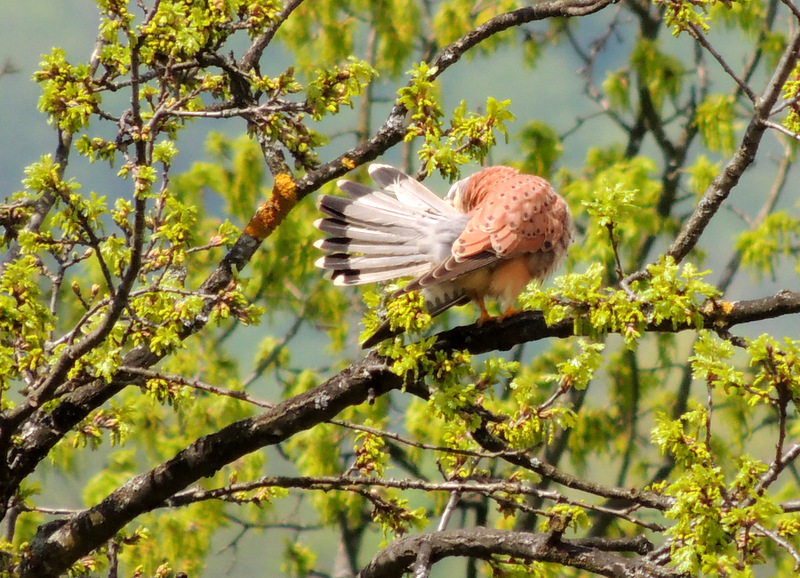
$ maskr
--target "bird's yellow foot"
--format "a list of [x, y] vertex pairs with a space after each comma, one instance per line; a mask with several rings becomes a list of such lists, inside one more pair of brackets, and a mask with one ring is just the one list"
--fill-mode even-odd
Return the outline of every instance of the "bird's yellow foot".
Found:
[[480, 327], [488, 321], [495, 319], [487, 310], [483, 299], [476, 300], [480, 310], [480, 316], [476, 324]]
[[498, 321], [502, 321], [511, 316], [519, 312], [517, 309], [512, 306], [509, 306], [497, 319]]

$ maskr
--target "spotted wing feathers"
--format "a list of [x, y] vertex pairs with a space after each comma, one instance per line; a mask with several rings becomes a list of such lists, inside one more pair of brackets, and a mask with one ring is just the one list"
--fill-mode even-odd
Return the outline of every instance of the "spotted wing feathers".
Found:
[[478, 269], [492, 266], [520, 255], [546, 253], [542, 259], [531, 258], [532, 263], [542, 262], [543, 267], [535, 267], [531, 277], [541, 280], [552, 271], [571, 240], [571, 218], [567, 204], [552, 188], [546, 180], [537, 176], [522, 174], [510, 167], [496, 166], [484, 169], [452, 186], [448, 199], [457, 209], [469, 215], [470, 220], [453, 245], [451, 257], [409, 284], [406, 290], [412, 290], [455, 279]]
[[570, 226], [567, 205], [546, 180], [538, 176], [521, 174], [508, 167], [493, 167], [475, 175], [463, 193], [463, 203], [465, 208], [472, 213], [472, 218], [454, 245], [453, 254], [456, 259], [463, 260], [490, 250], [500, 258], [509, 258], [516, 254], [553, 250], [569, 232], [565, 229]]

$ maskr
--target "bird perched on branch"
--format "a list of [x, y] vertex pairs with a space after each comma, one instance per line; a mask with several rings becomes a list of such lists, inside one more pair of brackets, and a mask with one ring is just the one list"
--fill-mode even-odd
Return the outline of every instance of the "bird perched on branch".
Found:
[[[420, 289], [432, 317], [454, 306], [474, 301], [481, 310], [480, 323], [490, 319], [485, 303], [486, 296], [499, 299], [505, 309], [503, 316], [512, 313], [515, 300], [531, 280], [541, 281], [552, 273], [565, 256], [572, 237], [572, 219], [568, 205], [542, 177], [523, 174], [508, 166], [487, 167], [454, 184], [444, 200], [415, 179], [388, 165], [372, 164], [368, 171], [377, 188], [346, 180], [336, 183], [347, 197], [321, 196], [318, 207], [328, 217], [314, 222], [316, 228], [333, 236], [316, 242], [315, 246], [330, 253], [316, 261], [316, 266], [326, 270], [335, 285], [345, 286], [392, 280], [407, 276], [414, 278], [396, 293], [394, 297]], [[368, 348], [393, 335], [386, 325], [362, 345]]]

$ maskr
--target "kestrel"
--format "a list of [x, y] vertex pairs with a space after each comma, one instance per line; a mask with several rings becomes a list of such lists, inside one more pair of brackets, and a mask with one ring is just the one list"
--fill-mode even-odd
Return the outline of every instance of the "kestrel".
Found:
[[[487, 167], [453, 184], [444, 200], [414, 179], [389, 165], [371, 164], [368, 171], [377, 188], [342, 179], [336, 184], [348, 197], [322, 196], [319, 201], [320, 210], [329, 217], [315, 221], [314, 226], [333, 236], [317, 241], [315, 246], [330, 253], [316, 261], [317, 266], [328, 271], [334, 284], [345, 286], [392, 280], [408, 275], [414, 279], [395, 293], [395, 297], [417, 289], [422, 291], [431, 316], [437, 315], [453, 306], [473, 301], [480, 307], [481, 323], [490, 318], [485, 305], [485, 297], [498, 298], [505, 309], [504, 316], [512, 312], [517, 297], [531, 280], [541, 281], [552, 273], [565, 256], [572, 237], [572, 217], [567, 203], [544, 178], [524, 174], [508, 166]], [[383, 327], [363, 345], [369, 347], [392, 335]]]

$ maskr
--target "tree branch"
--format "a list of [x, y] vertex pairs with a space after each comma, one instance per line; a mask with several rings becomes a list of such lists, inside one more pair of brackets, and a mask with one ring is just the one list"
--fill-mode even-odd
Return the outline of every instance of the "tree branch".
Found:
[[[315, 390], [286, 401], [258, 417], [233, 424], [218, 433], [199, 440], [168, 462], [122, 486], [99, 505], [68, 521], [62, 521], [56, 532], [52, 526], [43, 527], [32, 544], [28, 564], [37, 571], [26, 575], [45, 575], [60, 564], [70, 564], [70, 556], [80, 556], [102, 543], [121, 527], [141, 513], [155, 507], [174, 493], [238, 457], [265, 445], [277, 443], [296, 432], [332, 418], [343, 408], [400, 387], [400, 378], [391, 372], [388, 365], [373, 352]], [[515, 315], [501, 322], [458, 328], [440, 334], [435, 350], [467, 349], [474, 353], [509, 349], [517, 343], [551, 337], [565, 337], [573, 334], [573, 321], [569, 319], [548, 328], [540, 311], [530, 311]], [[800, 293], [785, 291], [774, 296], [719, 305], [705, 313], [706, 326], [725, 327], [800, 312]], [[669, 508], [668, 500], [659, 496], [596, 485], [562, 472], [539, 460], [522, 455], [506, 455], [505, 459], [550, 478], [563, 485], [605, 497], [629, 499], [659, 509]], [[485, 431], [483, 437], [475, 436], [488, 451], [502, 451], [506, 449], [499, 440]], [[674, 327], [670, 321], [648, 326], [647, 331], [679, 331], [693, 328], [687, 325]], [[20, 457], [31, 459], [30, 449]], [[69, 547], [60, 546], [61, 542], [73, 544]], [[58, 417], [60, 406], [53, 413]], [[53, 559], [52, 565], [43, 561]]]
[[239, 61], [238, 67], [243, 70], [249, 70], [257, 65], [264, 51], [269, 44], [280, 27], [289, 17], [296, 8], [300, 6], [304, 0], [288, 0], [280, 14], [276, 23], [273, 27], [255, 39]]
[[336, 415], [345, 408], [358, 404], [402, 386], [402, 381], [383, 360], [371, 354], [318, 387], [289, 399], [257, 416], [236, 422], [213, 434], [200, 438], [170, 460], [120, 486], [99, 504], [68, 519], [58, 520], [41, 526], [21, 564], [19, 576], [23, 578], [49, 578], [61, 574], [77, 559], [103, 544], [138, 515], [156, 508], [172, 495], [203, 477], [209, 476], [235, 459], [265, 446], [277, 444]]
[[[612, 4], [616, 0], [569, 0], [544, 2], [539, 3], [496, 16], [442, 49], [429, 63], [432, 72], [430, 79], [438, 78], [444, 71], [457, 62], [469, 50], [494, 35], [529, 22], [559, 17], [564, 18], [583, 16], [595, 13]], [[352, 168], [373, 160], [392, 146], [400, 142], [405, 135], [405, 118], [408, 111], [401, 105], [396, 102], [387, 119], [375, 135], [360, 146], [354, 148], [306, 175], [297, 182], [297, 195], [299, 200], [314, 192], [322, 185], [345, 174]]]
[[[498, 321], [490, 321], [480, 326], [476, 323], [472, 325], [459, 327], [439, 333], [433, 350], [467, 350], [474, 354], [492, 351], [506, 351], [520, 343], [539, 340], [552, 337], [563, 338], [574, 335], [574, 318], [568, 318], [550, 326], [545, 323], [542, 311], [523, 311]], [[794, 314], [800, 313], [800, 292], [785, 290], [774, 295], [758, 299], [719, 303], [703, 311], [704, 327], [711, 328], [729, 328], [737, 325]], [[687, 323], [679, 323], [674, 326], [671, 320], [658, 323], [651, 322], [643, 330], [647, 332], [663, 332], [674, 333], [697, 328]]]
[[430, 562], [435, 563], [449, 557], [472, 557], [487, 560], [499, 555], [530, 561], [552, 562], [596, 573], [604, 576], [621, 577], [645, 576], [667, 578], [682, 576], [679, 572], [659, 566], [645, 559], [620, 556], [614, 552], [633, 552], [644, 555], [653, 548], [644, 536], [616, 539], [560, 540], [549, 534], [534, 534], [477, 527], [414, 535], [396, 540], [378, 554], [359, 574], [358, 578], [400, 578], [413, 564], [424, 543], [430, 548]]
[[[34, 205], [34, 209], [25, 228], [29, 232], [38, 232], [42, 224], [52, 208], [59, 195], [57, 190], [45, 190]], [[55, 156], [56, 173], [59, 181], [63, 180], [69, 160], [72, 140], [72, 134], [64, 130], [58, 129], [58, 141]], [[0, 274], [4, 271], [7, 265], [19, 257], [20, 247], [18, 239], [14, 238], [11, 242], [0, 263]]]
[[[783, 87], [797, 60], [800, 49], [800, 30], [796, 30], [793, 35], [764, 91], [755, 101], [754, 114], [746, 129], [739, 147], [722, 171], [714, 178], [693, 212], [665, 254], [674, 258], [676, 262], [681, 262], [695, 246], [711, 220], [717, 213], [720, 206], [736, 185], [744, 172], [754, 161], [772, 109], [781, 94]], [[630, 283], [635, 280], [644, 278], [648, 275], [644, 269], [627, 277], [626, 282]]]
[[710, 53], [727, 74], [735, 81], [740, 91], [746, 95], [751, 102], [756, 102], [756, 96], [745, 80], [737, 75], [735, 71], [731, 68], [723, 57], [711, 44], [706, 37], [706, 33], [696, 24], [690, 22], [689, 29], [693, 37], [706, 51]]

